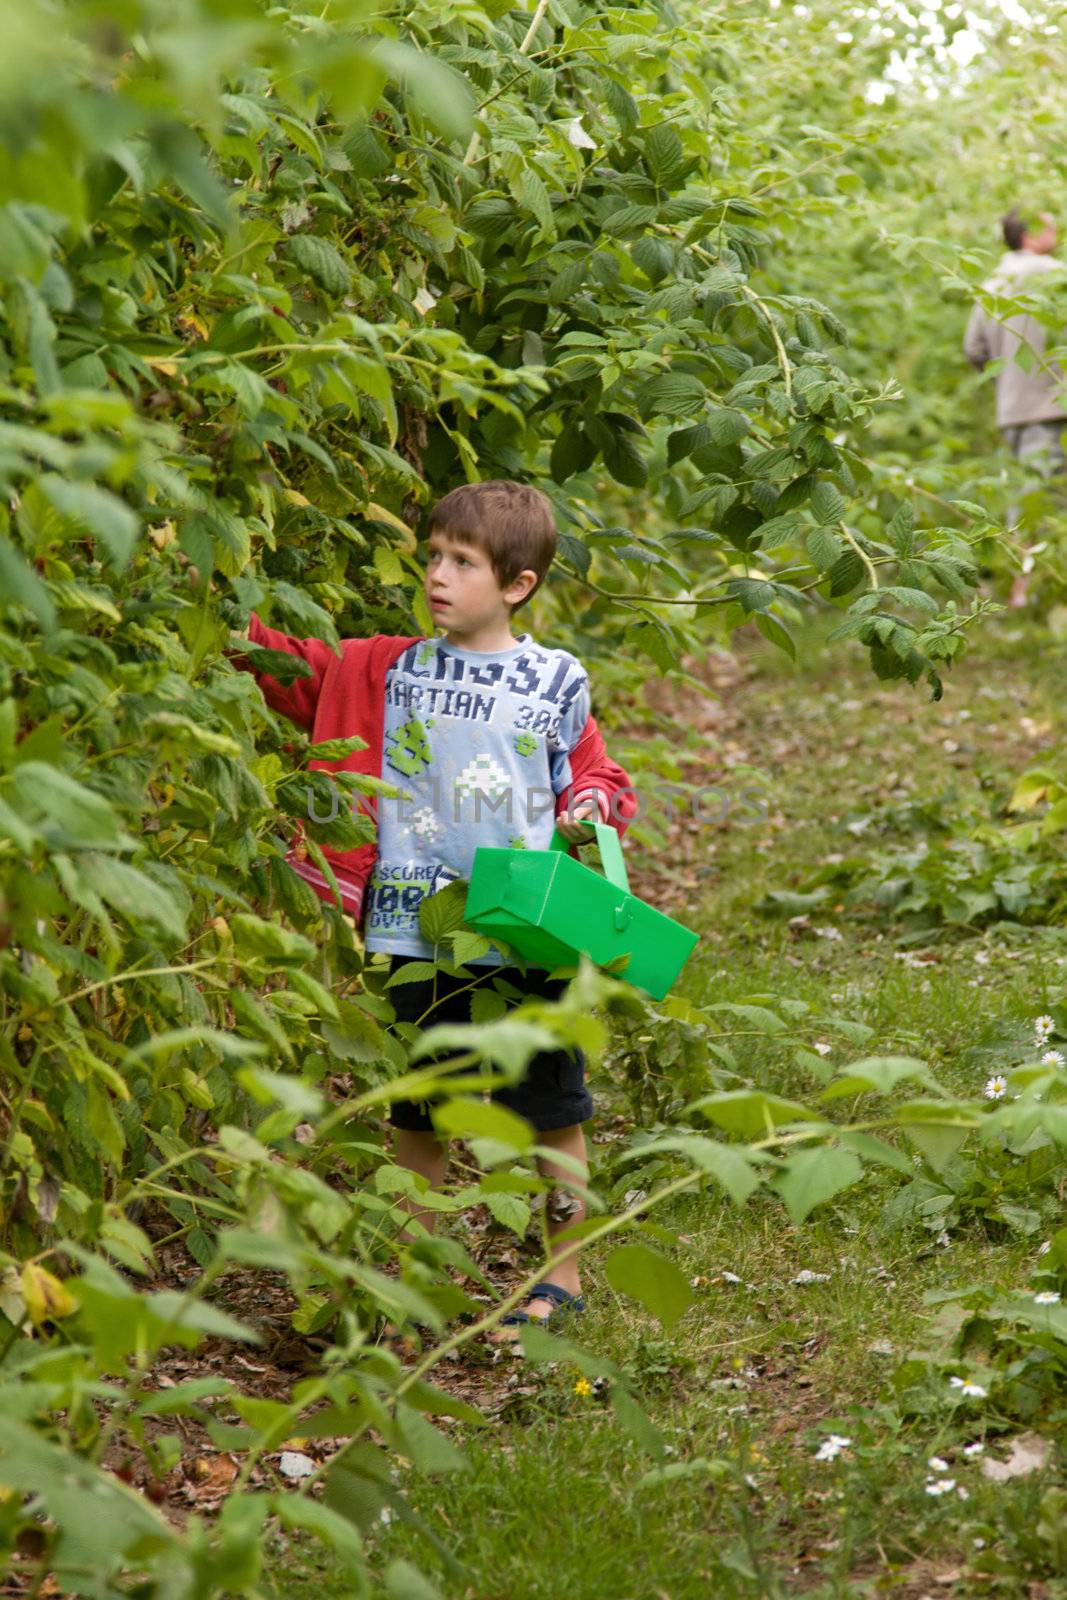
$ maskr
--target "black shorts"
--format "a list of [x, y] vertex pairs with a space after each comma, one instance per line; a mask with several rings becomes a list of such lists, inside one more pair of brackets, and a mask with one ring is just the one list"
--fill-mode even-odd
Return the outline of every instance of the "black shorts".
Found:
[[[524, 1079], [516, 1085], [494, 1089], [490, 1098], [523, 1117], [540, 1133], [584, 1123], [593, 1116], [593, 1102], [585, 1084], [585, 1057], [577, 1046], [572, 1052], [562, 1049], [538, 1052], [530, 1059]], [[420, 1022], [425, 1029], [442, 1022], [471, 1022], [471, 997], [477, 988], [493, 988], [492, 979], [500, 975], [522, 992], [522, 996], [556, 1000], [566, 988], [566, 980], [550, 980], [544, 971], [531, 970], [525, 975], [516, 967], [470, 967], [478, 975], [475, 989], [470, 987], [470, 979], [457, 979], [440, 972], [436, 976], [437, 1003], [433, 1004], [435, 982], [429, 979], [391, 988], [385, 992], [401, 1021]], [[433, 1100], [419, 1102], [395, 1101], [391, 1108], [391, 1122], [397, 1128], [410, 1131], [430, 1131], [433, 1125], [430, 1113]], [[393, 954], [390, 965], [390, 974], [413, 958]], [[520, 1001], [505, 996], [509, 1009]]]

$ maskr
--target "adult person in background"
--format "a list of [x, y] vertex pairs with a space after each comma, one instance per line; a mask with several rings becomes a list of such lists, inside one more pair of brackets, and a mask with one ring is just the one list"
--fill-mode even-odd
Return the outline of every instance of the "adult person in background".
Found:
[[[1028, 459], [1041, 476], [1062, 473], [1067, 465], [1061, 436], [1067, 423], [1064, 374], [1056, 364], [1045, 359], [1047, 330], [1043, 323], [1025, 309], [988, 311], [980, 302], [973, 307], [964, 338], [964, 354], [978, 370], [995, 359], [1002, 363], [996, 377], [996, 421], [1016, 459]], [[1007, 250], [991, 277], [982, 285], [984, 293], [1009, 300], [1035, 298], [1053, 285], [1052, 275], [1064, 273], [1063, 264], [1052, 256], [1058, 237], [1052, 214], [1040, 213], [1040, 229], [1031, 233], [1017, 207], [1002, 218], [1001, 225]], [[1026, 604], [1026, 574], [1033, 565], [1033, 553], [1024, 556], [1024, 570], [1013, 586], [1011, 606]], [[1024, 344], [1031, 353], [1020, 365], [1016, 355]]]

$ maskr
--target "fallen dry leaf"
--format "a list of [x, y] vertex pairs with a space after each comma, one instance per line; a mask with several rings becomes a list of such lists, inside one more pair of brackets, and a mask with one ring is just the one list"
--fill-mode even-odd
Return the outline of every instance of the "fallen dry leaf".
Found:
[[238, 1467], [230, 1455], [219, 1455], [214, 1457], [199, 1457], [194, 1460], [191, 1475], [202, 1491], [210, 1491], [229, 1487], [237, 1477]]
[[1001, 1461], [989, 1456], [984, 1457], [981, 1463], [981, 1469], [985, 1477], [995, 1482], [1003, 1482], [1030, 1474], [1043, 1468], [1047, 1463], [1051, 1448], [1047, 1440], [1033, 1432], [1026, 1432], [1009, 1441], [1010, 1453], [1006, 1460]]

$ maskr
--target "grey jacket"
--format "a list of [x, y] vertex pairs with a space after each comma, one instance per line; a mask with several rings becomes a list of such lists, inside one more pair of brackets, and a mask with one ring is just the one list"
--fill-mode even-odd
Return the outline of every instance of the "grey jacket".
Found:
[[[996, 317], [976, 303], [969, 320], [963, 346], [965, 355], [979, 370], [992, 360], [1002, 359], [1004, 363], [996, 378], [996, 408], [998, 424], [1002, 429], [1045, 420], [1065, 420], [1064, 372], [1055, 364], [1041, 365], [1036, 359], [1028, 372], [1013, 359], [1024, 342], [1040, 358], [1046, 346], [1046, 328], [1033, 316], [1021, 311], [1013, 315], [1006, 310]], [[1025, 251], [1006, 252], [994, 273], [982, 286], [985, 292], [1005, 296], [1036, 296], [1053, 285], [1037, 281], [1040, 275], [1065, 271], [1062, 263], [1048, 255]]]

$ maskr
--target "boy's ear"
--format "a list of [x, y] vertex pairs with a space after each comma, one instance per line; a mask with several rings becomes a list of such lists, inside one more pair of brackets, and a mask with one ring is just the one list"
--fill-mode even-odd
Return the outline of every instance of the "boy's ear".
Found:
[[511, 605], [517, 605], [527, 598], [536, 586], [538, 581], [537, 574], [533, 569], [523, 569], [503, 592], [504, 599]]

